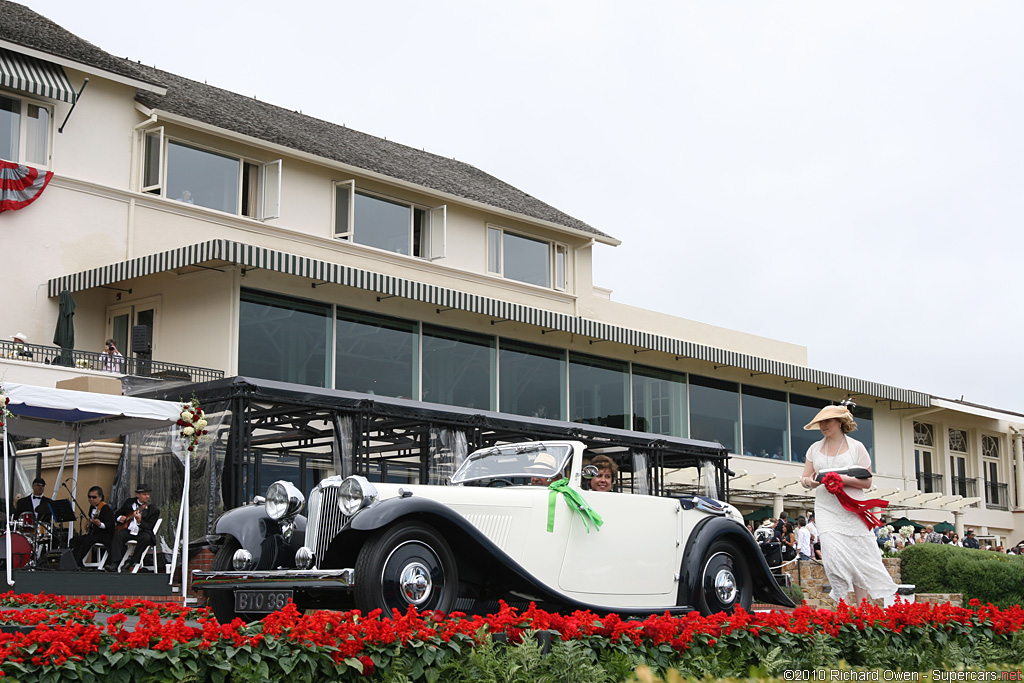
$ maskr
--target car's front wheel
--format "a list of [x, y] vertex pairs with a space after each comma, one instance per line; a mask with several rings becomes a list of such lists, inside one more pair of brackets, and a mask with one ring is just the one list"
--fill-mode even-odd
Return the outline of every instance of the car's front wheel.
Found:
[[700, 572], [694, 602], [702, 614], [706, 615], [724, 612], [733, 613], [738, 606], [749, 612], [752, 602], [752, 582], [749, 569], [738, 548], [733, 544], [724, 540], [717, 540], [708, 548], [700, 565]]
[[447, 543], [434, 528], [424, 524], [400, 522], [381, 531], [362, 547], [355, 565], [355, 586], [354, 595], [356, 607], [365, 613], [380, 607], [387, 615], [394, 608], [404, 611], [411, 604], [421, 611], [430, 610], [452, 611], [457, 597], [458, 585], [458, 572], [454, 557]]
[[[219, 589], [221, 590], [207, 590], [210, 607], [218, 621], [223, 624], [229, 623], [237, 617], [247, 622], [258, 620], [265, 615], [249, 613], [236, 612], [234, 604], [234, 594], [232, 590]], [[242, 547], [240, 543], [236, 538], [228, 536], [216, 554], [211, 567], [211, 571], [229, 571], [233, 569], [233, 557], [236, 551]]]

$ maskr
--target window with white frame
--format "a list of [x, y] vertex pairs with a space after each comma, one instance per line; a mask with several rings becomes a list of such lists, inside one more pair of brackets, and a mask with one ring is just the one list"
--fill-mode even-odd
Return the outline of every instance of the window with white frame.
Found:
[[144, 131], [142, 143], [141, 190], [184, 203], [263, 220], [280, 217], [282, 160], [264, 163], [247, 160], [241, 157], [166, 137], [162, 128]]
[[52, 114], [50, 108], [42, 103], [0, 92], [0, 158], [21, 164], [46, 167], [50, 166], [50, 143]]
[[982, 435], [982, 456], [990, 458], [999, 458], [999, 441], [997, 437], [989, 435]]
[[356, 188], [355, 180], [335, 183], [334, 234], [335, 238], [396, 253], [432, 260], [444, 258], [446, 246], [446, 206], [429, 207]]
[[488, 272], [510, 279], [547, 288], [567, 290], [569, 276], [568, 247], [562, 244], [520, 234], [495, 226], [488, 226], [487, 237], [487, 256]]
[[968, 436], [966, 430], [956, 429], [948, 429], [949, 458], [950, 466], [949, 474], [951, 491], [952, 495], [960, 495], [964, 497], [969, 497], [967, 492], [968, 486]]

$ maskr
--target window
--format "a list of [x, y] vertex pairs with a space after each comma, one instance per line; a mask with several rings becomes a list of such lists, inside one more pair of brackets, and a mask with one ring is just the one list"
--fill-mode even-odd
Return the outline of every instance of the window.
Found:
[[743, 451], [745, 455], [780, 460], [788, 460], [789, 437], [788, 433], [787, 404], [785, 393], [751, 386], [742, 386], [742, 397]]
[[329, 346], [332, 332], [331, 306], [316, 302], [249, 290], [242, 290], [239, 321], [238, 375], [290, 382], [321, 387], [328, 386], [330, 361]]
[[638, 431], [684, 437], [688, 434], [686, 421], [687, 411], [686, 395], [687, 391], [685, 375], [664, 370], [634, 366], [632, 380], [633, 412], [633, 429]]
[[629, 374], [628, 367], [625, 363], [571, 353], [569, 367], [570, 404], [570, 421], [619, 428], [626, 428], [629, 408]]
[[869, 454], [873, 468], [875, 464], [873, 419], [873, 409], [861, 406], [852, 406], [850, 410], [858, 429], [850, 435], [862, 443]]
[[499, 410], [506, 413], [558, 420], [564, 420], [566, 412], [566, 351], [508, 340], [499, 340]]
[[952, 494], [966, 497], [967, 481], [967, 468], [968, 440], [966, 430], [954, 429], [948, 429], [948, 443], [950, 454], [950, 468], [949, 472]]
[[184, 203], [263, 220], [280, 217], [281, 180], [281, 160], [267, 163], [253, 162], [234, 156], [171, 139], [165, 139], [162, 127], [143, 132], [143, 156], [141, 174], [141, 190], [145, 192], [158, 195]]
[[934, 456], [934, 426], [930, 424], [914, 422], [914, 445], [915, 470], [919, 491], [926, 493], [942, 492], [942, 475], [935, 472], [933, 460]]
[[949, 449], [955, 452], [964, 453], [968, 453], [968, 446], [967, 433], [965, 430], [953, 429], [949, 429]]
[[812, 445], [821, 440], [822, 436], [819, 430], [804, 430], [803, 427], [809, 423], [821, 409], [831, 403], [821, 399], [794, 394], [790, 394], [789, 398], [790, 408], [790, 433], [792, 458], [793, 462], [804, 462], [807, 452]]
[[446, 246], [446, 206], [430, 208], [404, 201], [356, 189], [354, 181], [335, 183], [334, 237], [396, 253], [434, 260], [444, 258]]
[[335, 388], [364, 393], [403, 398], [411, 398], [417, 395], [417, 378], [418, 324], [412, 322], [338, 308], [336, 330]]
[[422, 401], [487, 410], [494, 410], [493, 392], [495, 372], [495, 338], [452, 329], [423, 325], [422, 340]]
[[50, 160], [49, 154], [51, 123], [51, 110], [44, 105], [28, 100], [0, 94], [0, 158], [17, 163], [48, 167]]
[[983, 457], [982, 467], [985, 475], [986, 501], [987, 506], [996, 509], [1004, 510], [1008, 509], [1008, 484], [999, 482], [999, 443], [996, 437], [988, 435], [982, 435]]
[[513, 280], [543, 287], [564, 290], [568, 289], [568, 250], [567, 246], [536, 238], [522, 235], [496, 227], [488, 226], [487, 236], [488, 254], [487, 252], [488, 272]]
[[737, 453], [740, 446], [739, 422], [739, 384], [690, 374], [690, 437], [695, 439], [718, 442], [731, 453]]

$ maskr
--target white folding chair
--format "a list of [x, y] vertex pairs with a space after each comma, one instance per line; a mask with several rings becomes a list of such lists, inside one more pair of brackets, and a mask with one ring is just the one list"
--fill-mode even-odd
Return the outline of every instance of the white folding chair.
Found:
[[101, 571], [106, 562], [110, 550], [103, 543], [95, 543], [90, 548], [86, 556], [83, 560], [83, 567], [88, 568], [93, 568]]
[[[152, 571], [157, 574], [157, 548], [158, 540], [156, 537], [163, 522], [163, 518], [159, 518], [153, 529], [154, 544], [145, 550], [142, 557], [138, 563], [134, 565], [131, 573], [137, 573], [141, 567], [146, 566], [145, 561], [152, 551]], [[127, 542], [124, 553], [116, 571], [120, 572], [125, 564], [133, 553], [137, 545], [137, 540], [133, 538]]]

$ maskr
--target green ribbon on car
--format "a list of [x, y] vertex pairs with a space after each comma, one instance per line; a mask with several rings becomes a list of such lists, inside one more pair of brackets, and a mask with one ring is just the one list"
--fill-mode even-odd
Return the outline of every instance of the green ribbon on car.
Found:
[[601, 516], [586, 502], [578, 491], [570, 487], [568, 478], [563, 478], [549, 484], [547, 531], [553, 533], [556, 506], [556, 502], [560, 493], [572, 511], [580, 515], [588, 534], [590, 529], [590, 524], [594, 525], [595, 530], [599, 530], [603, 523]]

